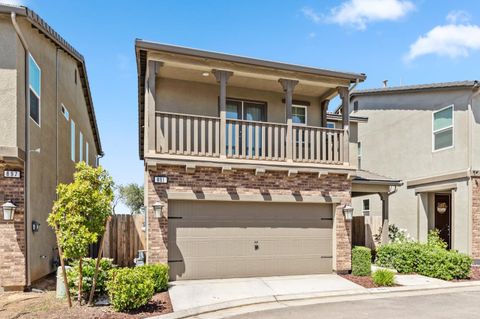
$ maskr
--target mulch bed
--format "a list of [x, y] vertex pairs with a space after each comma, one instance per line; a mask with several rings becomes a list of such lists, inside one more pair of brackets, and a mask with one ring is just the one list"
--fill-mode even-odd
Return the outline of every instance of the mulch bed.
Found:
[[146, 318], [160, 315], [172, 312], [173, 310], [168, 292], [163, 292], [157, 294], [150, 300], [148, 304], [137, 309], [126, 313], [122, 313], [114, 312], [106, 313], [102, 316], [95, 318], [110, 319], [129, 319], [136, 318], [134, 319]]
[[359, 285], [365, 288], [375, 288], [379, 287], [374, 283], [372, 278], [370, 277], [372, 276], [355, 276], [351, 274], [345, 274], [340, 276]]
[[471, 272], [470, 277], [469, 279], [453, 280], [454, 281], [462, 281], [460, 282], [469, 281], [476, 281], [480, 280], [480, 265], [476, 265], [471, 267]]

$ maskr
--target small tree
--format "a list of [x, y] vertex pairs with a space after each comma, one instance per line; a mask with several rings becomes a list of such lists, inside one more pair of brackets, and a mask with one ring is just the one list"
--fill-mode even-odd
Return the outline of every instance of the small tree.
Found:
[[102, 167], [94, 168], [82, 162], [76, 164], [76, 171], [74, 175], [74, 181], [69, 184], [60, 184], [57, 188], [57, 199], [54, 203], [52, 212], [48, 218], [49, 225], [55, 229], [64, 276], [65, 284], [69, 300], [70, 300], [63, 259], [75, 259], [79, 261], [78, 299], [81, 304], [82, 292], [82, 258], [87, 254], [89, 245], [97, 242], [99, 237], [104, 234], [106, 227], [105, 223], [111, 213], [111, 204], [113, 197], [113, 181], [106, 171]]
[[131, 183], [126, 185], [119, 185], [118, 188], [119, 196], [121, 200], [130, 210], [131, 214], [137, 214], [141, 212], [141, 209], [144, 203], [144, 187], [134, 183]]

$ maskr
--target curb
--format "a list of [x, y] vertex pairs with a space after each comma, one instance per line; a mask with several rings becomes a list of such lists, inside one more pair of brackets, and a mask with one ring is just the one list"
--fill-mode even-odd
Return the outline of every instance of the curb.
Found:
[[407, 295], [410, 293], [415, 293], [419, 294], [426, 293], [447, 293], [457, 289], [464, 290], [475, 290], [480, 289], [480, 280], [473, 282], [463, 282], [435, 284], [416, 286], [411, 286], [372, 288], [355, 289], [349, 290], [314, 293], [283, 295], [275, 295], [235, 300], [187, 309], [172, 313], [153, 317], [149, 317], [149, 319], [183, 319], [204, 314], [211, 313], [219, 311], [258, 305], [264, 306], [277, 304], [280, 307], [285, 307], [285, 303], [303, 302], [303, 304], [311, 304], [323, 302], [335, 302], [353, 299], [362, 299], [385, 298], [400, 294]]

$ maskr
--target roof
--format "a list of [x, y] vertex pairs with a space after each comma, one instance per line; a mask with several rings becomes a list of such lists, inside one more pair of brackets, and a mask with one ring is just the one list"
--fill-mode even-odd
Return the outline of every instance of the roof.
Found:
[[354, 73], [337, 71], [287, 63], [264, 60], [242, 56], [202, 50], [180, 46], [165, 44], [138, 39], [136, 39], [135, 44], [137, 60], [138, 86], [138, 101], [139, 105], [138, 110], [139, 123], [138, 127], [139, 131], [139, 154], [141, 159], [143, 159], [144, 118], [145, 96], [145, 83], [147, 56], [147, 50], [160, 51], [175, 54], [185, 55], [199, 58], [216, 60], [274, 69], [285, 71], [290, 71], [297, 72], [319, 76], [333, 77], [337, 78], [346, 79], [353, 83], [364, 81], [367, 76], [363, 73]]
[[428, 90], [454, 89], [464, 89], [462, 88], [470, 89], [479, 87], [480, 83], [476, 80], [469, 81], [463, 81], [447, 82], [437, 83], [423, 84], [403, 86], [391, 87], [377, 88], [361, 90], [356, 90], [350, 93], [350, 97], [368, 95], [395, 93], [407, 93]]
[[66, 52], [77, 61], [79, 71], [79, 75], [82, 85], [87, 107], [90, 122], [93, 132], [95, 142], [99, 155], [103, 155], [103, 152], [101, 144], [100, 137], [95, 115], [93, 101], [91, 95], [85, 60], [83, 56], [71, 45], [64, 39], [36, 13], [28, 8], [23, 6], [16, 6], [4, 4], [0, 4], [0, 13], [7, 14], [14, 13], [18, 16], [26, 18], [32, 25], [36, 29], [55, 43], [59, 47]]
[[352, 181], [353, 183], [362, 184], [370, 184], [385, 185], [398, 186], [402, 185], [402, 184], [401, 180], [389, 178], [366, 170], [357, 170], [356, 174]]
[[[340, 121], [342, 120], [342, 115], [337, 113], [329, 112], [327, 114], [327, 120]], [[350, 121], [355, 122], [366, 122], [368, 121], [368, 117], [358, 116], [354, 116], [350, 115]]]

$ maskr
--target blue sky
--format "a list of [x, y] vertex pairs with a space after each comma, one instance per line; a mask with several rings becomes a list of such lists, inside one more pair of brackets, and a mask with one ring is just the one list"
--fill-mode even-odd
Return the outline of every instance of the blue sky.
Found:
[[348, 0], [336, 1], [318, 0], [292, 1], [280, 0], [194, 1], [94, 1], [18, 0], [13, 2], [24, 4], [36, 11], [86, 58], [89, 78], [104, 150], [106, 155], [101, 163], [113, 176], [117, 183], [143, 182], [143, 165], [138, 156], [137, 103], [137, 81], [133, 39], [137, 38], [209, 50], [332, 69], [366, 73], [368, 78], [359, 88], [379, 87], [386, 78], [393, 85], [480, 79], [480, 1], [462, 0]]

